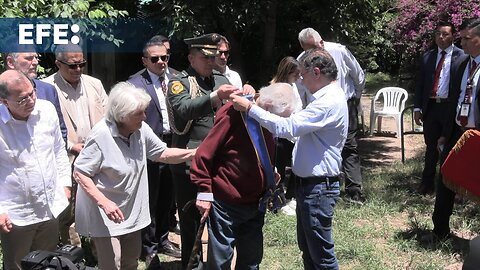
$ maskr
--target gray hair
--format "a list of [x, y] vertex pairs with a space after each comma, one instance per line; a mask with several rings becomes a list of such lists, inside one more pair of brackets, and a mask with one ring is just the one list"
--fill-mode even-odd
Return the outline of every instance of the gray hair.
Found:
[[315, 44], [316, 44], [322, 41], [321, 35], [315, 30], [312, 28], [305, 28], [301, 30], [298, 35], [298, 39], [301, 45], [305, 44], [311, 36], [314, 40]]
[[321, 48], [314, 48], [316, 49], [311, 49], [306, 52], [299, 60], [299, 61], [306, 71], [312, 71], [315, 67], [319, 68], [321, 74], [322, 74], [328, 78], [332, 81], [337, 79], [338, 70], [333, 58], [325, 49]]
[[113, 122], [120, 123], [124, 121], [127, 117], [138, 109], [145, 110], [149, 103], [151, 98], [144, 90], [126, 82], [119, 82], [111, 89], [106, 107], [106, 119]]
[[59, 45], [55, 50], [55, 56], [56, 60], [60, 60], [65, 61], [68, 59], [65, 59], [65, 54], [73, 52], [78, 52], [83, 54], [83, 50], [82, 49], [79, 45], [75, 44], [69, 44], [67, 45]]
[[260, 95], [256, 102], [262, 107], [267, 104], [270, 105], [268, 111], [277, 115], [283, 116], [285, 117], [290, 115], [294, 110], [296, 106], [297, 100], [295, 97], [294, 90], [290, 84], [286, 83], [274, 83], [270, 85], [262, 88], [259, 90]]

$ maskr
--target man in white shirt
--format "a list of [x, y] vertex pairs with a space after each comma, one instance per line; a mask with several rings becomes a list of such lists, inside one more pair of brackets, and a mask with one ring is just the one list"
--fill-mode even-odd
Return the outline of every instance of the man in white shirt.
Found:
[[434, 192], [434, 180], [436, 176], [437, 164], [439, 160], [439, 152], [437, 148], [437, 142], [440, 137], [445, 124], [449, 106], [451, 93], [449, 93], [450, 79], [453, 74], [452, 64], [460, 57], [464, 55], [464, 51], [453, 44], [454, 36], [455, 32], [454, 25], [448, 22], [439, 22], [435, 30], [435, 48], [429, 50], [422, 56], [417, 75], [415, 87], [414, 114], [414, 118], [417, 125], [423, 125], [424, 140], [426, 146], [422, 179], [417, 191], [419, 194], [424, 195]]
[[[317, 31], [311, 28], [305, 28], [300, 32], [298, 37], [300, 44], [304, 50], [316, 48], [323, 48], [331, 55], [334, 60], [338, 70], [337, 83], [344, 91], [348, 106], [349, 129], [348, 136], [342, 151], [342, 170], [344, 174], [345, 182], [345, 198], [349, 201], [361, 204], [365, 201], [362, 185], [362, 179], [360, 163], [357, 146], [356, 135], [358, 128], [358, 108], [361, 96], [365, 83], [365, 77], [362, 69], [356, 59], [344, 45], [337, 43], [329, 42], [325, 42]], [[307, 90], [307, 97], [310, 95]]]
[[54, 107], [50, 102], [43, 100], [37, 100], [35, 90], [30, 80], [21, 72], [14, 70], [8, 70], [0, 75], [0, 142], [0, 222], [1, 242], [3, 253], [3, 260], [5, 269], [21, 269], [21, 259], [31, 251], [38, 250], [55, 250], [58, 239], [58, 215], [67, 207], [70, 196], [71, 179], [70, 174], [71, 170], [59, 125], [58, 117]]
[[215, 59], [214, 69], [219, 72], [227, 78], [232, 85], [238, 87], [236, 88], [242, 89], [243, 85], [240, 75], [235, 71], [230, 69], [227, 64], [230, 53], [230, 44], [226, 37], [220, 35], [220, 40], [218, 43], [218, 54]]

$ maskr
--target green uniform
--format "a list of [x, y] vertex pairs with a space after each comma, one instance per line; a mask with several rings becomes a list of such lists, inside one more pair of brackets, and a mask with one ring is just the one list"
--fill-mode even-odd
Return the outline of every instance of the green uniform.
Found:
[[[227, 78], [221, 74], [215, 71], [210, 78], [210, 82], [206, 82], [191, 66], [188, 69], [182, 72], [169, 82], [167, 98], [173, 114], [173, 119], [175, 126], [179, 131], [183, 131], [188, 122], [192, 121], [189, 130], [183, 135], [173, 134], [172, 143], [172, 147], [185, 148], [191, 149], [198, 147], [213, 126], [215, 112], [210, 99], [210, 92], [217, 90], [222, 84], [230, 84]], [[173, 176], [180, 221], [181, 235], [182, 261], [183, 269], [187, 265], [193, 246], [200, 219], [200, 216], [194, 204], [185, 212], [181, 210], [188, 201], [196, 199], [197, 193], [197, 187], [190, 180], [189, 172], [190, 168], [190, 162], [175, 165], [171, 165]], [[190, 92], [191, 85], [189, 77], [194, 76], [198, 85], [198, 93], [196, 97], [192, 98]], [[197, 259], [201, 258], [200, 253]]]

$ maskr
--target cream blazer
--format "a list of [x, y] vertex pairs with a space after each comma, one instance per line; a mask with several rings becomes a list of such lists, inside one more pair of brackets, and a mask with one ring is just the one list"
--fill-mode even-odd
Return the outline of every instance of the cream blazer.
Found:
[[[88, 75], [82, 74], [80, 79], [88, 99], [88, 108], [90, 124], [92, 128], [98, 121], [104, 117], [105, 113], [105, 108], [108, 98], [105, 90], [100, 80]], [[66, 100], [65, 93], [61, 90], [67, 88], [67, 83], [61, 76], [59, 72], [58, 72], [42, 80], [53, 85], [54, 85], [57, 91], [62, 113], [63, 113], [65, 124], [67, 128], [67, 136], [68, 140], [67, 145], [68, 149], [79, 142], [76, 130], [76, 119], [74, 119], [74, 109]], [[69, 153], [70, 162], [73, 162], [75, 157]]]

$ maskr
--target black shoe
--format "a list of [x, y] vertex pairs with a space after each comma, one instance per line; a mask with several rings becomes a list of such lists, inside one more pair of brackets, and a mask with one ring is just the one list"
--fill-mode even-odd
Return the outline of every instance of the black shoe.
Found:
[[156, 253], [148, 255], [145, 258], [145, 269], [152, 270], [160, 270], [162, 269], [160, 260], [159, 259]]
[[428, 194], [432, 194], [434, 191], [434, 186], [433, 184], [429, 184], [425, 183], [422, 182], [417, 189], [417, 193], [424, 196]]
[[181, 258], [181, 250], [172, 243], [173, 242], [167, 241], [163, 246], [159, 248], [158, 252], [175, 258]]
[[176, 226], [172, 227], [169, 228], [169, 231], [174, 233], [178, 235], [180, 235], [181, 231], [180, 233], [180, 227], [178, 223]]
[[360, 191], [356, 191], [354, 192], [349, 192], [345, 193], [345, 195], [343, 199], [346, 201], [354, 204], [363, 205], [366, 200], [365, 196]]
[[438, 235], [432, 231], [420, 237], [419, 241], [421, 244], [428, 245], [437, 245], [446, 241], [450, 239], [451, 238], [451, 234], [449, 233], [442, 235]]

